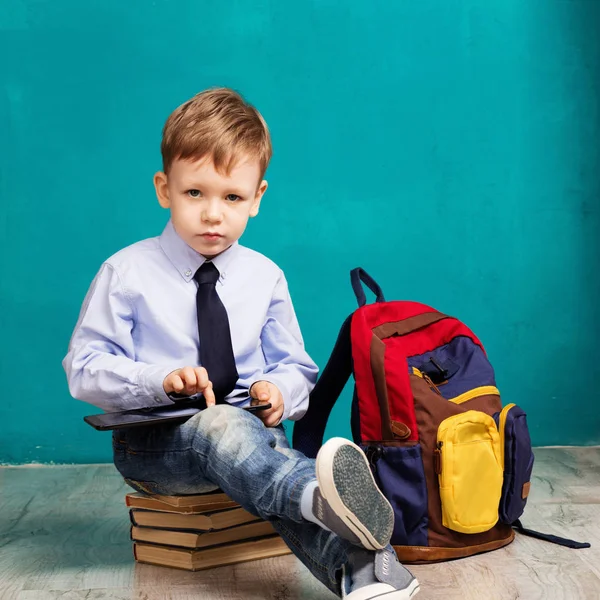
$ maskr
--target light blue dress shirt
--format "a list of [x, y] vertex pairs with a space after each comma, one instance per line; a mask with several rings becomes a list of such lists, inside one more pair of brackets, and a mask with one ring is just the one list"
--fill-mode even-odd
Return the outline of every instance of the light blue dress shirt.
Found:
[[[87, 293], [63, 364], [72, 396], [108, 411], [128, 409], [173, 403], [163, 390], [163, 379], [176, 368], [200, 365], [196, 300], [197, 284], [192, 277], [206, 259], [182, 241], [169, 220], [161, 236], [143, 240], [123, 249], [104, 262]], [[239, 407], [250, 404], [249, 389], [255, 381], [264, 380], [274, 383], [280, 390], [284, 399], [283, 419], [299, 420], [308, 408], [308, 396], [316, 381], [318, 369], [306, 352], [283, 272], [269, 258], [236, 243], [212, 261], [221, 273], [216, 289], [228, 313], [233, 347], [239, 378], [235, 388], [226, 400]]]

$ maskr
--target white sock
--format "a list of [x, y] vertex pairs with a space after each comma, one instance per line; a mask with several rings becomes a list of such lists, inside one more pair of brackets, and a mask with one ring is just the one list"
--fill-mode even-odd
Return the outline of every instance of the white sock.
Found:
[[312, 507], [313, 507], [313, 501], [314, 493], [318, 486], [316, 479], [307, 485], [304, 490], [300, 500], [301, 508], [301, 513], [303, 518], [318, 525], [327, 531], [331, 531], [314, 515]]

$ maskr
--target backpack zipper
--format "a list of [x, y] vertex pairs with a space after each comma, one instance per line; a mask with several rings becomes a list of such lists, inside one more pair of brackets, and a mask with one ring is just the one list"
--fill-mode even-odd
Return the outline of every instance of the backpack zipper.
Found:
[[433, 382], [429, 376], [413, 366], [413, 374], [423, 379], [428, 385], [431, 389], [433, 391], [439, 396], [443, 397], [437, 386]]
[[457, 404], [461, 404], [469, 401], [480, 396], [487, 395], [500, 395], [498, 388], [494, 386], [482, 386], [475, 388], [448, 400], [450, 402]]
[[500, 413], [499, 420], [498, 428], [500, 437], [501, 459], [501, 463], [503, 470], [505, 467], [505, 432], [506, 422], [508, 415], [509, 411], [516, 406], [514, 403], [510, 403], [502, 409]]

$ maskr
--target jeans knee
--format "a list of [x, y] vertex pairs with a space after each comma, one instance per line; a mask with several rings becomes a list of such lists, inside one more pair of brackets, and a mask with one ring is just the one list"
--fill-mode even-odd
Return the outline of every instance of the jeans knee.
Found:
[[222, 459], [232, 465], [238, 465], [252, 455], [256, 450], [264, 445], [275, 446], [275, 438], [270, 430], [265, 427], [262, 422], [253, 415], [240, 408], [233, 406], [220, 404], [211, 407], [192, 417], [188, 422], [194, 429], [192, 446], [196, 451], [205, 456], [210, 456], [216, 461]]
[[205, 435], [212, 435], [226, 428], [229, 423], [235, 419], [236, 408], [226, 404], [219, 404], [210, 407], [193, 416], [186, 424], [192, 427], [197, 431], [201, 432]]
[[206, 409], [193, 417], [187, 422], [189, 426], [194, 428], [195, 437], [198, 443], [222, 444], [230, 448], [243, 444], [251, 437], [255, 436], [258, 424], [263, 425], [257, 419], [242, 409], [226, 404], [219, 404]]

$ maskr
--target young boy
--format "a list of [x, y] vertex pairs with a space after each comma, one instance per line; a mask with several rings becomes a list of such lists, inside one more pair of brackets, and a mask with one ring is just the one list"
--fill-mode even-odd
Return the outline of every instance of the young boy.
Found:
[[[63, 364], [72, 396], [108, 411], [171, 404], [182, 396], [203, 395], [208, 408], [183, 423], [116, 430], [113, 437], [114, 463], [127, 482], [136, 490], [171, 495], [204, 493], [219, 488], [252, 513], [270, 521], [295, 554], [319, 580], [339, 596], [352, 600], [398, 600], [412, 597], [419, 590], [417, 581], [398, 561], [389, 543], [393, 526], [393, 511], [375, 484], [363, 452], [351, 442], [336, 437], [323, 445], [315, 461], [290, 448], [281, 424], [284, 419], [299, 420], [305, 413], [318, 370], [306, 352], [283, 273], [270, 259], [238, 244], [250, 217], [256, 216], [268, 184], [263, 178], [272, 154], [269, 131], [260, 113], [232, 89], [218, 88], [200, 93], [175, 110], [164, 125], [162, 144], [163, 170], [153, 177], [159, 204], [170, 211], [170, 219], [161, 235], [128, 246], [104, 262], [87, 294]], [[252, 415], [240, 407], [270, 401], [271, 408]]]

